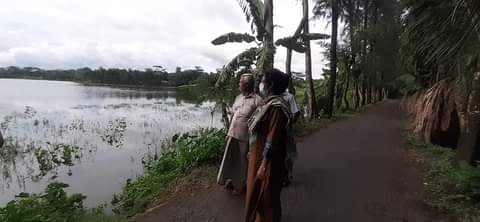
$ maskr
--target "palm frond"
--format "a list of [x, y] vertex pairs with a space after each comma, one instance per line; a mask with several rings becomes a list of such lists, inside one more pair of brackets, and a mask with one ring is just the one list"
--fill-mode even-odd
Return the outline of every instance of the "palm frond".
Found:
[[257, 58], [256, 69], [257, 73], [255, 74], [259, 75], [274, 66], [273, 65], [272, 63], [275, 52], [275, 48], [272, 48], [264, 45], [263, 47], [258, 50], [257, 54]]
[[242, 34], [243, 33], [237, 33], [232, 32], [225, 34], [218, 37], [211, 42], [214, 45], [222, 45], [228, 43], [234, 43], [234, 42], [238, 43], [245, 42], [250, 43], [254, 41], [255, 41], [255, 37], [252, 36], [246, 33]]
[[225, 84], [231, 77], [235, 76], [235, 72], [241, 68], [242, 66], [247, 67], [248, 67], [254, 64], [256, 60], [256, 57], [258, 52], [258, 48], [257, 47], [253, 47], [244, 51], [235, 57], [228, 63], [224, 66], [217, 80], [216, 84], [216, 88], [220, 88], [225, 85]]
[[279, 39], [275, 42], [275, 45], [284, 47], [288, 49], [291, 49], [299, 53], [303, 53], [307, 50], [306, 49], [305, 45], [297, 40], [299, 39], [294, 36], [290, 36], [292, 37], [287, 37]]
[[424, 64], [429, 65], [444, 61], [451, 60], [461, 55], [466, 49], [480, 45], [480, 12], [471, 10], [479, 5], [476, 1], [458, 0], [454, 1], [416, 0], [407, 0], [410, 12], [407, 18], [407, 27], [405, 35], [409, 44], [416, 44], [412, 49], [415, 56], [424, 58]]
[[237, 0], [245, 15], [248, 22], [251, 23], [251, 28], [253, 33], [256, 33], [257, 37], [257, 40], [261, 41], [262, 40], [265, 33], [264, 20], [264, 3], [260, 0]]
[[322, 40], [329, 39], [330, 37], [330, 35], [319, 33], [307, 33], [309, 34], [303, 34], [302, 37], [304, 40], [310, 41], [317, 40]]

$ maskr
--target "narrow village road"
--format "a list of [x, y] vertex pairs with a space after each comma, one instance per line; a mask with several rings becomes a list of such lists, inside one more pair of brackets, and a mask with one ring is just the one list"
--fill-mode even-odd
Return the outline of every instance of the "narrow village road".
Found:
[[[282, 221], [289, 222], [414, 222], [442, 221], [433, 218], [431, 213], [423, 207], [421, 200], [424, 194], [420, 175], [408, 160], [402, 135], [405, 120], [396, 101], [387, 101], [372, 107], [361, 115], [335, 123], [304, 138], [298, 143], [299, 155], [296, 165], [294, 183], [289, 187], [284, 189], [282, 194], [283, 212]], [[213, 186], [203, 192], [177, 198], [137, 218], [141, 222], [163, 222], [182, 221], [203, 222], [207, 221], [230, 222], [239, 222], [243, 220], [243, 197], [234, 197], [218, 186]]]

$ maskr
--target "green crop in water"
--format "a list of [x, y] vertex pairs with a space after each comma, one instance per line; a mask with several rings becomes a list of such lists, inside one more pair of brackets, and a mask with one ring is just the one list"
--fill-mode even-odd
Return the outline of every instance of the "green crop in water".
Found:
[[166, 141], [162, 144], [163, 153], [159, 159], [151, 159], [145, 163], [147, 169], [145, 175], [139, 177], [133, 180], [128, 180], [123, 192], [119, 195], [114, 197], [112, 203], [116, 206], [115, 212], [131, 216], [136, 213], [144, 211], [148, 205], [158, 193], [165, 190], [171, 182], [184, 176], [191, 172], [194, 168], [206, 165], [219, 163], [222, 155], [225, 143], [225, 134], [224, 130], [216, 129], [200, 129], [200, 130], [175, 136], [171, 139]]

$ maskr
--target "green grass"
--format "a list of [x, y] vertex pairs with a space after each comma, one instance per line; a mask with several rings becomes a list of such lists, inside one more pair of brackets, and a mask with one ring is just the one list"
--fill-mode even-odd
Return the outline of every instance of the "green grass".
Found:
[[148, 161], [146, 173], [142, 176], [128, 181], [121, 194], [115, 197], [113, 202], [116, 207], [114, 211], [120, 214], [131, 216], [144, 211], [155, 199], [158, 196], [169, 191], [173, 182], [190, 174], [194, 169], [211, 164], [217, 164], [221, 159], [225, 143], [225, 131], [216, 129], [202, 129], [190, 133], [186, 133], [179, 136], [175, 136], [171, 139], [163, 143], [162, 148], [165, 151], [158, 160]]
[[410, 152], [415, 155], [416, 159], [421, 165], [424, 171], [424, 183], [427, 190], [430, 194], [426, 201], [427, 205], [434, 209], [451, 214], [463, 221], [480, 221], [480, 169], [472, 166], [467, 163], [455, 161], [455, 151], [451, 149], [424, 143], [416, 139], [412, 136], [409, 136], [408, 141], [411, 146]]
[[104, 213], [102, 208], [89, 209], [83, 208], [83, 201], [86, 197], [80, 194], [75, 194], [69, 195], [63, 190], [69, 186], [63, 183], [50, 183], [43, 193], [38, 194], [20, 193], [15, 200], [10, 201], [4, 208], [0, 208], [0, 221], [11, 222], [66, 222], [89, 221], [126, 221], [126, 218], [116, 215], [108, 215]]

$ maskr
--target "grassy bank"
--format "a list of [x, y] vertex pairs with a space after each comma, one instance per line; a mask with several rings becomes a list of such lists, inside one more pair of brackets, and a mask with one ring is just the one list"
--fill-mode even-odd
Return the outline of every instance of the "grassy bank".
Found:
[[[145, 210], [155, 204], [159, 204], [175, 190], [179, 190], [178, 186], [189, 186], [187, 181], [198, 180], [213, 180], [215, 174], [222, 157], [224, 149], [226, 136], [224, 130], [212, 129], [201, 129], [201, 130], [177, 136], [163, 143], [162, 149], [166, 151], [159, 159], [151, 159], [147, 165], [147, 172], [142, 176], [128, 181], [122, 193], [114, 198], [115, 212], [128, 216], [132, 216]], [[295, 126], [294, 131], [297, 137], [303, 137], [321, 128], [325, 127], [330, 123], [342, 119], [354, 116], [355, 112], [340, 113], [334, 119], [320, 119], [311, 121], [304, 119], [299, 121]], [[185, 177], [187, 182], [180, 180], [185, 180]]]
[[425, 203], [431, 208], [441, 212], [445, 212], [460, 221], [467, 222], [480, 221], [480, 169], [463, 162], [457, 162], [455, 159], [455, 154], [454, 150], [425, 143], [418, 140], [409, 135], [408, 140], [410, 147], [409, 152], [413, 158], [419, 165], [423, 173], [424, 179], [424, 184], [428, 193]]
[[[146, 171], [144, 175], [128, 180], [122, 192], [114, 197], [112, 201], [116, 215], [105, 214], [102, 208], [88, 209], [83, 207], [84, 196], [80, 194], [68, 195], [64, 190], [69, 186], [61, 183], [51, 183], [45, 191], [39, 194], [20, 194], [18, 198], [9, 203], [5, 208], [0, 208], [0, 221], [50, 221], [54, 222], [85, 221], [126, 221], [128, 217], [143, 212], [148, 208], [160, 203], [175, 195], [178, 190], [186, 190], [186, 192], [194, 192], [199, 187], [212, 186], [224, 150], [226, 135], [224, 130], [216, 129], [200, 129], [192, 132], [176, 135], [162, 143], [161, 149], [164, 153], [145, 159]], [[303, 137], [323, 127], [336, 120], [352, 116], [356, 113], [350, 112], [339, 114], [331, 120], [321, 119], [310, 121], [301, 119], [295, 126], [295, 133], [297, 137]]]
[[55, 182], [48, 185], [44, 192], [36, 194], [22, 193], [18, 194], [15, 200], [10, 201], [4, 208], [0, 208], [0, 221], [13, 222], [31, 222], [36, 221], [47, 222], [100, 221], [104, 222], [115, 221], [127, 221], [127, 217], [143, 211], [152, 203], [160, 197], [169, 193], [177, 186], [177, 182], [188, 183], [189, 175], [206, 178], [204, 171], [213, 171], [211, 166], [217, 165], [221, 158], [225, 142], [225, 131], [217, 129], [201, 129], [194, 132], [176, 135], [162, 144], [163, 153], [159, 158], [151, 157], [146, 164], [146, 173], [142, 176], [128, 180], [122, 193], [114, 198], [113, 202], [115, 215], [105, 213], [102, 207], [91, 209], [83, 207], [83, 200], [87, 197], [81, 194], [68, 195], [65, 190], [69, 185]]
[[122, 193], [114, 198], [115, 212], [123, 215], [132, 216], [147, 209], [154, 200], [160, 196], [168, 194], [177, 180], [186, 176], [191, 173], [194, 169], [214, 164], [217, 165], [221, 159], [225, 143], [225, 131], [217, 129], [200, 129], [200, 130], [176, 136], [162, 144], [162, 149], [164, 152], [159, 159], [151, 159], [147, 164], [147, 169], [144, 175], [132, 180], [128, 180]]
[[102, 208], [88, 209], [83, 207], [83, 201], [86, 197], [80, 194], [75, 194], [69, 195], [63, 190], [69, 186], [67, 184], [59, 183], [50, 183], [43, 193], [37, 194], [20, 193], [15, 200], [13, 200], [7, 204], [4, 208], [0, 208], [0, 221], [11, 222], [76, 222], [99, 221], [107, 222], [114, 221], [119, 222], [126, 221], [126, 218], [119, 215], [109, 215], [105, 214]]

